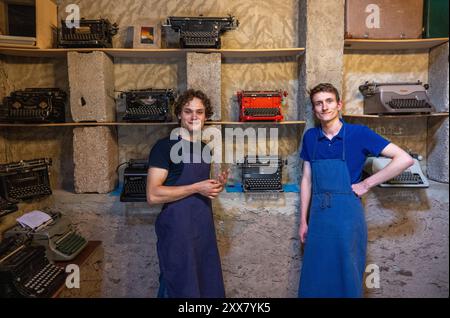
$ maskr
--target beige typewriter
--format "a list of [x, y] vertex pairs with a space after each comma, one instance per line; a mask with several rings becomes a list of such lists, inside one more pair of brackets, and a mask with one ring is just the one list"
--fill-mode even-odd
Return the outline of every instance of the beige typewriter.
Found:
[[434, 111], [434, 107], [431, 103], [427, 92], [428, 86], [427, 84], [423, 85], [420, 81], [413, 83], [371, 83], [367, 82], [363, 85], [359, 86], [360, 91], [364, 97], [364, 114], [374, 115], [375, 114], [392, 114], [415, 113], [429, 113]]
[[[418, 160], [414, 158], [414, 165], [404, 171], [398, 176], [383, 183], [378, 186], [382, 187], [406, 187], [423, 188], [427, 188], [429, 185], [428, 181], [422, 171]], [[364, 171], [369, 174], [374, 174], [383, 168], [391, 162], [391, 158], [381, 157], [367, 157], [364, 167]]]
[[49, 221], [35, 229], [31, 229], [18, 224], [4, 233], [4, 237], [23, 236], [30, 237], [32, 240], [32, 245], [45, 246], [47, 257], [52, 261], [68, 261], [74, 259], [83, 249], [88, 243], [86, 239], [80, 235], [68, 219], [59, 213], [53, 213]]

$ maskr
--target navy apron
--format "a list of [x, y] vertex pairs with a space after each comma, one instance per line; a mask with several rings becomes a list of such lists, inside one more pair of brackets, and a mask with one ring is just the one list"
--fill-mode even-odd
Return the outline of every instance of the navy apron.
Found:
[[[164, 204], [155, 224], [155, 230], [158, 238], [157, 249], [161, 274], [160, 279], [160, 289], [157, 297], [184, 298], [225, 298], [224, 286], [219, 253], [217, 246], [216, 236], [210, 199], [199, 194], [194, 194], [180, 200]], [[174, 185], [179, 186], [192, 184], [210, 178], [210, 164], [205, 163], [197, 158], [197, 162], [191, 159], [190, 163], [183, 163], [183, 171]]]
[[312, 197], [307, 235], [303, 259], [298, 297], [363, 297], [363, 277], [365, 269], [367, 238], [367, 229], [363, 207], [360, 198], [352, 191], [350, 175], [345, 159], [345, 124], [343, 129], [343, 150], [342, 159], [330, 159], [316, 160], [316, 150], [319, 140], [316, 140], [311, 161], [312, 175]]

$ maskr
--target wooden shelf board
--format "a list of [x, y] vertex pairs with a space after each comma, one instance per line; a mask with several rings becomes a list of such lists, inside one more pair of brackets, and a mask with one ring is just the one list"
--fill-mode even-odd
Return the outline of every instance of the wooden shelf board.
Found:
[[183, 58], [187, 52], [210, 53], [219, 53], [226, 58], [243, 58], [266, 57], [277, 57], [296, 56], [304, 53], [304, 48], [290, 48], [268, 49], [136, 49], [114, 48], [62, 48], [48, 49], [0, 47], [0, 54], [16, 56], [35, 57], [49, 57], [53, 58], [57, 57], [62, 58], [66, 56], [67, 52], [88, 52], [99, 51], [104, 52], [113, 57], [122, 58], [171, 58], [169, 57]]
[[449, 116], [449, 112], [438, 112], [440, 113], [419, 114], [405, 114], [385, 115], [375, 115], [355, 114], [344, 114], [343, 117], [350, 118], [384, 118], [382, 119], [389, 118], [410, 118], [431, 117], [447, 117]]
[[[69, 123], [4, 123], [0, 123], [0, 127], [72, 127], [95, 126], [167, 126], [178, 125], [178, 122], [157, 122], [153, 123], [149, 122], [73, 122]], [[208, 121], [204, 124], [209, 125], [273, 125], [286, 125], [305, 124], [305, 121], [293, 121], [271, 122], [264, 121], [260, 122], [242, 122], [220, 121]]]
[[346, 39], [344, 42], [344, 51], [363, 50], [428, 50], [434, 47], [445, 43], [449, 41], [449, 38], [430, 38], [428, 39], [400, 39], [396, 40], [388, 39], [371, 39], [373, 40], [365, 39]]

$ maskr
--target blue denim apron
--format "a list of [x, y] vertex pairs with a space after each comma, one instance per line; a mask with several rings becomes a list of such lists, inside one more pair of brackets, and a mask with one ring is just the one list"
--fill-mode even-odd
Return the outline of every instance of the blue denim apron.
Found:
[[345, 124], [343, 129], [343, 150], [342, 159], [328, 159], [316, 160], [316, 150], [319, 140], [316, 140], [311, 161], [312, 177], [312, 197], [307, 235], [303, 259], [298, 297], [362, 297], [363, 291], [363, 277], [365, 269], [367, 238], [367, 230], [364, 212], [360, 198], [352, 191], [350, 176], [345, 158]]
[[[221, 298], [225, 297], [220, 258], [217, 245], [215, 229], [210, 199], [199, 194], [194, 194], [180, 200], [165, 204], [155, 223], [155, 228], [158, 240], [157, 249], [161, 274], [160, 279], [160, 289], [157, 297], [184, 298]], [[183, 171], [174, 186], [188, 185], [210, 178], [210, 165], [198, 159], [192, 163], [183, 163]]]

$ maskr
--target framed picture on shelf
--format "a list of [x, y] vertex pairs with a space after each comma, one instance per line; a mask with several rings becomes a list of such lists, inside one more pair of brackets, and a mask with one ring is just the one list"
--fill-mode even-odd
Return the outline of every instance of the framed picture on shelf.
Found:
[[152, 23], [137, 25], [130, 27], [130, 32], [132, 36], [132, 43], [131, 48], [161, 48], [161, 31], [159, 22], [157, 23]]

